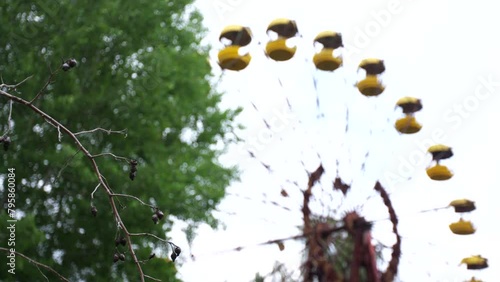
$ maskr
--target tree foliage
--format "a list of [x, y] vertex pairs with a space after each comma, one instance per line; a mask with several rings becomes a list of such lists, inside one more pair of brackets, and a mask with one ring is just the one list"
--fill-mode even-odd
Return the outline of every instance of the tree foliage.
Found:
[[[45, 1], [7, 0], [0, 8], [0, 73], [4, 82], [14, 84], [31, 75], [30, 79], [12, 93], [30, 101], [48, 80], [49, 74], [69, 57], [78, 60], [78, 67], [58, 74], [34, 104], [76, 133], [97, 128], [117, 130], [127, 129], [127, 134], [110, 134], [100, 131], [78, 135], [81, 142], [93, 154], [111, 153], [139, 161], [136, 180], [130, 181], [128, 164], [107, 156], [97, 158], [100, 170], [115, 193], [130, 194], [158, 207], [168, 216], [156, 226], [151, 220], [152, 210], [129, 198], [121, 198], [121, 215], [130, 232], [149, 232], [162, 237], [170, 230], [173, 217], [193, 223], [206, 222], [213, 226], [218, 225], [211, 212], [224, 196], [226, 187], [236, 176], [236, 169], [223, 167], [217, 160], [232, 130], [232, 122], [238, 110], [222, 110], [217, 106], [222, 96], [213, 91], [209, 81], [211, 68], [207, 61], [209, 47], [200, 44], [204, 34], [201, 15], [190, 6], [191, 0], [169, 1], [130, 1], [120, 0], [91, 2], [83, 1]], [[16, 226], [16, 250], [50, 266], [73, 281], [136, 281], [137, 273], [131, 261], [113, 264], [117, 226], [112, 214], [106, 194], [97, 189], [93, 203], [98, 209], [97, 217], [93, 218], [90, 209], [90, 195], [98, 183], [88, 161], [69, 138], [60, 135], [57, 129], [22, 105], [13, 104], [10, 136], [12, 142], [9, 150], [1, 154], [0, 179], [6, 184], [6, 169], [12, 167], [16, 169], [16, 212], [21, 219]], [[175, 266], [170, 262], [167, 247], [150, 238], [134, 237], [139, 259], [147, 259], [152, 251], [164, 250], [161, 256], [148, 262], [143, 268], [147, 274], [165, 281], [175, 281]], [[17, 258], [15, 279], [19, 281], [38, 281], [41, 276], [38, 268]], [[9, 100], [0, 96], [0, 133], [8, 131]], [[7, 214], [0, 212], [0, 227], [4, 231]], [[0, 280], [13, 279], [5, 272], [1, 272]], [[4, 203], [7, 196], [3, 187], [2, 196]], [[5, 256], [1, 256], [0, 263], [5, 266]], [[7, 242], [2, 231], [0, 241]], [[51, 281], [56, 278], [44, 272]]]

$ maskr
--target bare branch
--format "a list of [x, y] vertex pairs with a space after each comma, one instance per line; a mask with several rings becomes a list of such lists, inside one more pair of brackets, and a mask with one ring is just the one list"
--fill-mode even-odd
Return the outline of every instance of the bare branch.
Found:
[[[107, 187], [109, 187], [109, 191], [112, 193], [114, 193], [112, 189], [110, 187], [109, 183], [108, 183], [106, 178], [102, 175], [101, 176], [102, 178], [106, 184]], [[123, 210], [124, 206], [118, 198], [116, 199], [118, 202], [119, 205]]]
[[62, 136], [61, 129], [60, 131], [60, 126], [57, 126], [58, 134], [58, 141], [61, 142]]
[[13, 102], [11, 99], [9, 102], [9, 112], [7, 122], [7, 129], [2, 136], [3, 137], [5, 137], [11, 130], [11, 123], [12, 107]]
[[38, 270], [42, 276], [47, 280], [45, 281], [49, 281], [48, 277], [42, 272], [38, 265], [35, 265]]
[[94, 197], [94, 194], [100, 186], [101, 184], [100, 182], [96, 187], [91, 194], [91, 199], [95, 198]]
[[85, 131], [78, 132], [73, 134], [76, 136], [82, 134], [86, 134], [93, 133], [99, 131], [103, 131], [109, 135], [112, 134], [121, 134], [125, 135], [124, 138], [128, 137], [127, 136], [127, 131], [129, 130], [125, 129], [117, 131], [109, 129], [109, 130], [101, 128], [94, 128], [96, 129]]
[[[60, 68], [57, 69], [57, 70], [53, 72], [51, 70], [51, 73], [49, 77], [46, 82], [36, 95], [28, 104], [31, 104], [41, 96], [48, 86], [49, 85], [54, 82], [55, 82], [54, 78], [57, 73], [59, 72]], [[50, 65], [49, 68], [50, 70]]]
[[148, 236], [156, 238], [156, 239], [165, 243], [171, 244], [175, 245], [175, 244], [165, 239], [163, 239], [153, 234], [149, 233], [128, 233], [129, 236]]
[[9, 107], [8, 123], [8, 131], [10, 131], [11, 127], [11, 122], [12, 112], [12, 108], [13, 102], [14, 101], [10, 100]]
[[124, 157], [116, 156], [115, 154], [111, 153], [100, 153], [102, 154], [93, 155], [93, 158], [104, 156], [111, 156], [115, 158], [117, 160], [123, 160], [127, 162], [130, 162], [130, 159]]
[[56, 177], [57, 180], [61, 175], [62, 171], [69, 165], [74, 158], [81, 150], [78, 150], [74, 155], [69, 158], [68, 159], [65, 164], [59, 171]]
[[162, 280], [155, 278], [152, 277], [148, 275], [144, 275], [144, 277], [150, 279], [154, 281], [160, 281], [161, 282]]
[[[43, 268], [53, 273], [59, 277], [60, 279], [60, 280], [69, 282], [70, 281], [52, 268], [46, 265], [36, 261], [25, 255], [16, 251], [14, 251], [15, 254], [27, 260], [31, 263], [38, 267], [38, 266]], [[10, 253], [10, 250], [6, 248], [0, 247], [0, 251]]]
[[150, 207], [153, 209], [158, 208], [154, 206], [146, 203], [137, 197], [131, 195], [125, 194], [109, 194], [110, 197], [116, 196], [117, 197], [123, 197], [130, 198], [134, 199], [139, 202], [143, 205]]
[[2, 80], [2, 84], [0, 84], [0, 89], [5, 88], [3, 87], [10, 89], [15, 89], [22, 84], [34, 76], [32, 75], [25, 78], [25, 79], [18, 83], [14, 85], [8, 85], [3, 83], [3, 77]]
[[[113, 194], [110, 188], [103, 179], [98, 166], [92, 154], [83, 146], [78, 138], [70, 130], [53, 118], [32, 104], [32, 103], [49, 83], [52, 77], [56, 73], [52, 73], [49, 80], [36, 97], [30, 102], [26, 100], [8, 93], [0, 89], [0, 95], [12, 100], [15, 102], [25, 105], [39, 115], [50, 124], [54, 126], [58, 129], [58, 132], [63, 132], [69, 136], [75, 143], [78, 149], [82, 151], [91, 163], [95, 174], [101, 185], [105, 190], [108, 195], [112, 195]], [[138, 270], [140, 279], [141, 282], [145, 282], [143, 271], [132, 244], [130, 236], [126, 235], [129, 251]], [[121, 219], [120, 215], [113, 197], [109, 196], [109, 201], [115, 218], [117, 223], [126, 234], [130, 234], [129, 233], [125, 225]]]
[[44, 118], [47, 123], [51, 125], [55, 128], [57, 129], [57, 125], [53, 124], [51, 121], [45, 118]]
[[[7, 120], [7, 129], [1, 137], [5, 137], [11, 130], [11, 123], [12, 109], [13, 101], [11, 100], [9, 100], [9, 112]], [[0, 86], [0, 89], [9, 88], [14, 88], [16, 87], [31, 77], [28, 77], [19, 83], [15, 85], [7, 85], [3, 83], [3, 78], [1, 79], [2, 83]]]

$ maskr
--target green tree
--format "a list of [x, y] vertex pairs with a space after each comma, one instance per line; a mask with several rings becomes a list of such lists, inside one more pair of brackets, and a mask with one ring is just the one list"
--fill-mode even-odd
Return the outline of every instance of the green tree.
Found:
[[[46, 1], [6, 0], [0, 7], [0, 73], [5, 83], [14, 84], [32, 75], [31, 79], [9, 92], [29, 101], [39, 92], [51, 73], [61, 65], [63, 59], [75, 58], [79, 65], [66, 72], [59, 72], [33, 104], [76, 133], [97, 128], [118, 130], [127, 129], [127, 134], [107, 134], [101, 131], [78, 135], [79, 140], [93, 154], [110, 153], [139, 161], [137, 176], [133, 182], [129, 178], [129, 165], [108, 155], [96, 159], [102, 174], [114, 192], [133, 195], [161, 209], [168, 218], [154, 226], [151, 209], [130, 198], [119, 198], [121, 206], [120, 214], [130, 232], [148, 232], [163, 237], [170, 230], [173, 217], [195, 224], [202, 222], [218, 226], [211, 212], [225, 195], [225, 187], [237, 177], [235, 168], [224, 168], [217, 160], [223, 149], [215, 144], [229, 143], [233, 120], [239, 110], [221, 110], [218, 106], [222, 95], [213, 91], [210, 81], [211, 68], [207, 61], [209, 47], [200, 44], [204, 34], [201, 15], [190, 5], [192, 0], [166, 1], [139, 0], [85, 1]], [[12, 109], [12, 123], [8, 124], [10, 100], [0, 96], [0, 134], [7, 132], [12, 141], [9, 150], [1, 153], [0, 180], [4, 182], [0, 189], [4, 204], [7, 198], [6, 181], [7, 168], [16, 168], [16, 210], [21, 219], [16, 226], [16, 250], [51, 267], [72, 281], [137, 281], [138, 271], [129, 257], [113, 265], [117, 228], [106, 193], [97, 189], [93, 203], [99, 211], [95, 219], [90, 212], [91, 194], [98, 183], [88, 160], [65, 134], [59, 138], [59, 131], [26, 106], [14, 103]], [[158, 256], [143, 266], [145, 273], [163, 281], [175, 281], [175, 266], [170, 260], [167, 246], [151, 237], [132, 237], [139, 259], [147, 259], [153, 250]], [[2, 270], [0, 277], [2, 281], [41, 281], [43, 277], [35, 266], [17, 257], [15, 277]], [[4, 208], [0, 213], [0, 243], [5, 247], [7, 239], [4, 230], [7, 217]], [[41, 269], [51, 282], [57, 277]], [[2, 254], [0, 264], [5, 265], [7, 259]]]

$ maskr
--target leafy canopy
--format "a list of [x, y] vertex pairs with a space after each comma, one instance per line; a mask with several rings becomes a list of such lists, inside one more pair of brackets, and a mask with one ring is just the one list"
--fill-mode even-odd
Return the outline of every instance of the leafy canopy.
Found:
[[[155, 226], [151, 220], [152, 210], [131, 199], [121, 198], [121, 215], [130, 232], [149, 232], [162, 237], [169, 231], [173, 216], [195, 225], [201, 222], [218, 225], [211, 212], [224, 196], [227, 185], [237, 177], [235, 169], [223, 167], [217, 160], [222, 151], [218, 145], [230, 142], [228, 133], [232, 131], [232, 122], [239, 110], [222, 110], [217, 106], [222, 96], [211, 90], [210, 78], [211, 70], [207, 60], [209, 47], [199, 44], [205, 33], [200, 14], [190, 6], [192, 0], [160, 1], [156, 0], [68, 1], [44, 1], [6, 0], [0, 7], [0, 73], [5, 83], [14, 84], [29, 76], [34, 76], [13, 93], [30, 101], [47, 80], [51, 70], [59, 67], [63, 59], [75, 58], [78, 62], [77, 67], [59, 74], [35, 105], [75, 132], [100, 128], [117, 130], [128, 129], [127, 136], [100, 132], [78, 135], [82, 143], [94, 155], [108, 152], [139, 161], [137, 177], [133, 182], [128, 177], [128, 164], [109, 157], [97, 158], [100, 170], [115, 193], [130, 194], [159, 207], [168, 217]], [[72, 281], [136, 281], [138, 273], [129, 256], [124, 263], [112, 264], [117, 229], [106, 194], [98, 189], [93, 202], [99, 212], [95, 219], [90, 212], [90, 195], [98, 183], [89, 162], [66, 135], [58, 139], [58, 131], [25, 106], [13, 104], [10, 150], [0, 154], [0, 178], [5, 188], [7, 168], [16, 168], [16, 210], [22, 219], [18, 222], [16, 250], [52, 267]], [[170, 261], [167, 247], [150, 238], [134, 237], [139, 259], [147, 259], [152, 251], [164, 250], [160, 257], [144, 264], [144, 273], [166, 281], [176, 281], [174, 264]], [[42, 277], [37, 268], [18, 257], [15, 278], [19, 281], [38, 281]], [[0, 131], [5, 133], [10, 102], [0, 96]], [[5, 272], [0, 272], [0, 280], [13, 279]], [[5, 224], [6, 214], [2, 210], [0, 224]], [[6, 242], [5, 232], [0, 232], [0, 242]], [[1, 187], [2, 198], [6, 200], [6, 190]], [[0, 262], [4, 266], [6, 257], [1, 255]], [[44, 272], [51, 281], [57, 278]]]

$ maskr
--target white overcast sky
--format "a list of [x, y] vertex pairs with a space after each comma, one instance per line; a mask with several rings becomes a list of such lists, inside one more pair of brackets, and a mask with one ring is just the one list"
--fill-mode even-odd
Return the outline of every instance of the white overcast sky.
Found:
[[[219, 50], [218, 35], [224, 26], [234, 24], [249, 26], [253, 31], [254, 39], [248, 49], [253, 56], [250, 66], [241, 72], [224, 72], [219, 91], [225, 91], [223, 107], [243, 106], [245, 110], [237, 121], [248, 127], [239, 134], [247, 140], [238, 146], [233, 146], [221, 161], [226, 164], [238, 164], [243, 172], [240, 182], [234, 183], [227, 191], [250, 198], [229, 196], [224, 200], [217, 215], [228, 227], [224, 230], [214, 231], [205, 226], [201, 227], [193, 245], [194, 262], [187, 255], [181, 258], [180, 277], [186, 281], [250, 281], [257, 272], [268, 274], [275, 261], [286, 262], [289, 269], [297, 271], [301, 258], [300, 243], [285, 242], [285, 251], [280, 252], [277, 246], [254, 246], [259, 242], [295, 235], [301, 222], [299, 189], [286, 183], [286, 179], [297, 180], [303, 189], [307, 182], [301, 160], [310, 171], [319, 165], [318, 152], [327, 170], [327, 178], [335, 177], [335, 160], [340, 159], [340, 175], [349, 182], [354, 178], [353, 191], [341, 207], [338, 198], [329, 201], [327, 192], [318, 195], [314, 205], [318, 213], [325, 215], [338, 207], [340, 213], [350, 208], [359, 207], [366, 217], [371, 220], [388, 217], [381, 201], [371, 189], [378, 178], [391, 193], [394, 206], [399, 217], [403, 248], [398, 281], [464, 281], [474, 276], [489, 282], [498, 279], [500, 229], [497, 223], [500, 207], [497, 203], [500, 193], [498, 146], [500, 138], [497, 133], [500, 101], [500, 40], [498, 34], [500, 4], [494, 1], [371, 0], [367, 1], [197, 0], [196, 5], [205, 17], [205, 25], [210, 31], [206, 40]], [[281, 16], [296, 20], [302, 38], [295, 41], [298, 47], [297, 56], [287, 62], [278, 63], [264, 58], [263, 47], [267, 40], [265, 30], [270, 21]], [[317, 72], [311, 62], [314, 52], [312, 40], [322, 30], [334, 30], [342, 33], [345, 46], [343, 68], [331, 73]], [[372, 99], [363, 96], [352, 86], [360, 76], [357, 72], [358, 63], [369, 56], [384, 59], [387, 70], [383, 78], [388, 89], [380, 96]], [[424, 128], [416, 135], [399, 135], [392, 125], [401, 114], [394, 109], [395, 101], [404, 96], [420, 97], [424, 107], [416, 116]], [[477, 234], [466, 236], [453, 235], [447, 227], [460, 217], [449, 209], [427, 213], [418, 211], [446, 206], [452, 200], [464, 197], [476, 201], [477, 210], [465, 216], [477, 226]], [[424, 172], [432, 157], [424, 152], [428, 145], [442, 143], [452, 147], [456, 156], [443, 162], [456, 174], [450, 181], [439, 182], [430, 180]], [[489, 259], [490, 269], [472, 272], [459, 264], [462, 258], [479, 253]], [[374, 238], [391, 245], [393, 241], [387, 221], [376, 222], [373, 232]], [[258, 140], [258, 158], [271, 165], [275, 172], [270, 174], [254, 159], [250, 158], [242, 148], [250, 146], [252, 138]], [[276, 120], [271, 139], [263, 138], [269, 133], [261, 119]], [[263, 199], [274, 200], [292, 209], [287, 212], [270, 204], [261, 203]], [[216, 76], [221, 73], [216, 64], [218, 50], [213, 50], [210, 57]], [[318, 120], [315, 102], [317, 94], [320, 98], [324, 118]], [[350, 114], [348, 134], [344, 134], [346, 106]], [[278, 195], [284, 186], [292, 197], [285, 199]], [[183, 245], [179, 229], [171, 235], [179, 244]], [[241, 252], [223, 252], [238, 246], [249, 246]], [[370, 152], [365, 171], [360, 170], [366, 152]], [[293, 111], [287, 111], [284, 96], [290, 99]], [[392, 181], [390, 175], [397, 175], [410, 180]], [[313, 90], [313, 76], [318, 80], [318, 91]], [[329, 206], [325, 212], [321, 210], [321, 204]], [[259, 108], [258, 112], [253, 109], [251, 102]]]

